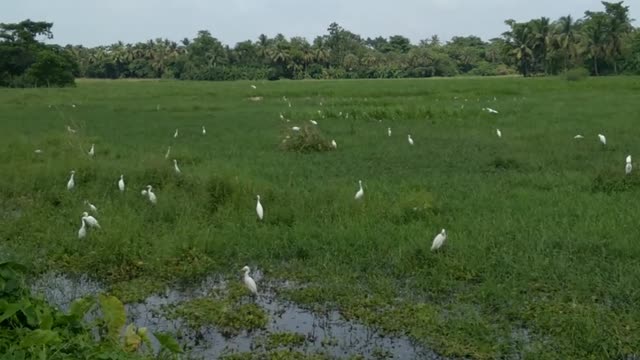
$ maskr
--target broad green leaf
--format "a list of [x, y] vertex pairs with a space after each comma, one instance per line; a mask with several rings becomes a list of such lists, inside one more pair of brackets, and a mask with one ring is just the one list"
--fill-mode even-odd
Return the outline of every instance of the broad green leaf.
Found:
[[60, 342], [61, 341], [57, 332], [50, 330], [44, 330], [38, 329], [28, 333], [22, 340], [20, 344], [22, 348], [26, 348], [34, 346], [40, 346], [47, 345]]
[[86, 297], [84, 298], [76, 299], [70, 306], [69, 314], [75, 317], [80, 320], [82, 320], [86, 314], [92, 307], [95, 303], [95, 298], [91, 297]]
[[1, 314], [0, 315], [0, 323], [9, 318], [15, 315], [18, 311], [22, 310], [24, 304], [20, 303], [10, 303], [3, 309], [3, 313]]
[[159, 333], [153, 333], [153, 334], [159, 342], [161, 346], [165, 349], [169, 350], [172, 354], [179, 354], [183, 352], [178, 342], [169, 334], [157, 332]]
[[121, 329], [125, 326], [126, 320], [126, 315], [124, 306], [120, 300], [113, 296], [100, 294], [98, 298], [107, 328], [109, 339], [115, 342], [118, 340]]
[[140, 346], [142, 341], [141, 337], [137, 334], [135, 324], [131, 324], [126, 327], [124, 338], [124, 350], [128, 352], [133, 352], [137, 351]]
[[142, 339], [143, 343], [148, 344], [146, 345], [151, 346], [151, 339], [149, 338], [148, 329], [145, 327], [141, 327], [140, 329], [139, 327], [137, 332], [141, 339]]

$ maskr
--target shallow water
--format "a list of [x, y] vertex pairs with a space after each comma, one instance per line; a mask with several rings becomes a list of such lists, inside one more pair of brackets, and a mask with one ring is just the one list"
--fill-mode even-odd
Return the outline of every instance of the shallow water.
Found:
[[[191, 299], [207, 296], [212, 290], [226, 288], [226, 283], [221, 279], [213, 276], [206, 279], [197, 287], [168, 289], [163, 293], [149, 296], [145, 301], [126, 305], [128, 323], [134, 322], [138, 327], [146, 327], [152, 332], [168, 332], [174, 335], [181, 344], [185, 346], [192, 357], [213, 358], [240, 352], [252, 352], [258, 350], [268, 334], [284, 332], [302, 334], [306, 339], [305, 343], [294, 349], [307, 354], [321, 353], [336, 358], [360, 355], [366, 358], [379, 358], [383, 354], [385, 359], [445, 359], [430, 351], [416, 346], [407, 338], [385, 336], [361, 324], [343, 319], [338, 312], [332, 311], [322, 314], [314, 313], [297, 306], [293, 303], [277, 299], [273, 293], [264, 293], [255, 301], [268, 315], [269, 320], [266, 329], [242, 333], [237, 336], [226, 337], [214, 327], [208, 326], [195, 330], [188, 327], [183, 320], [168, 319], [162, 310], [165, 306], [178, 304]], [[85, 296], [99, 294], [104, 288], [98, 283], [83, 277], [75, 278], [58, 274], [47, 274], [34, 282], [32, 286], [34, 293], [42, 295], [47, 301], [65, 311], [75, 299]], [[255, 276], [258, 281], [260, 277], [259, 271]]]

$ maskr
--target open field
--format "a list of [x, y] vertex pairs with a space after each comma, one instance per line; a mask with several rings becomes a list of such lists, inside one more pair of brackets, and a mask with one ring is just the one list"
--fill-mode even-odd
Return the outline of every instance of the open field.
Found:
[[[246, 265], [263, 273], [258, 289], [270, 282], [277, 297], [315, 308], [338, 309], [345, 318], [358, 320], [388, 334], [404, 334], [442, 356], [477, 358], [602, 358], [634, 359], [640, 356], [640, 173], [625, 176], [625, 157], [629, 154], [640, 160], [640, 78], [589, 79], [578, 83], [555, 79], [472, 79], [372, 81], [258, 82], [254, 91], [247, 82], [79, 81], [76, 89], [0, 90], [0, 260], [15, 260], [29, 265], [34, 277], [53, 270], [69, 274], [88, 274], [124, 301], [135, 302], [178, 282], [196, 283], [215, 273], [241, 285], [241, 268]], [[335, 151], [300, 153], [282, 150], [281, 142], [291, 126], [313, 127], [308, 120], [314, 119], [327, 140], [335, 139], [339, 147]], [[101, 230], [91, 230], [83, 241], [76, 238], [85, 198], [97, 206]], [[431, 240], [444, 227], [449, 235], [440, 252], [430, 252]], [[150, 183], [159, 200], [155, 207], [139, 192]], [[259, 194], [265, 210], [264, 221], [256, 221], [255, 198]], [[76, 170], [76, 189], [67, 192], [66, 185], [70, 170]], [[366, 193], [360, 202], [353, 199], [361, 179]], [[128, 188], [121, 194], [115, 184], [122, 173]], [[303, 286], [278, 288], [283, 279]], [[229, 296], [225, 302], [246, 302], [242, 296]], [[182, 174], [174, 173], [172, 158], [177, 158]], [[597, 133], [606, 134], [607, 146], [598, 143]], [[93, 142], [97, 148], [94, 159], [86, 154]], [[482, 111], [486, 106], [498, 110], [499, 115]], [[413, 147], [407, 143], [407, 133], [416, 141]], [[168, 145], [172, 148], [169, 160], [164, 159]], [[177, 311], [186, 316], [189, 305]]]

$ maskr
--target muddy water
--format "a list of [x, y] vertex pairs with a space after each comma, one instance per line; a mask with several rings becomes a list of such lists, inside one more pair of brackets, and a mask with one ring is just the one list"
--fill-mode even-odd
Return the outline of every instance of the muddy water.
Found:
[[[198, 287], [168, 289], [163, 293], [150, 296], [142, 302], [126, 305], [128, 320], [140, 327], [147, 327], [152, 332], [170, 332], [185, 346], [192, 357], [209, 359], [236, 353], [260, 351], [265, 338], [268, 334], [283, 332], [296, 333], [305, 336], [306, 342], [295, 350], [308, 354], [324, 354], [334, 358], [341, 358], [360, 355], [368, 359], [378, 358], [395, 359], [445, 359], [432, 352], [416, 346], [406, 338], [384, 336], [363, 325], [345, 320], [335, 311], [319, 314], [301, 308], [290, 302], [279, 300], [271, 293], [264, 293], [255, 301], [268, 315], [269, 321], [265, 330], [245, 332], [233, 337], [224, 337], [215, 327], [207, 326], [195, 330], [188, 327], [182, 320], [168, 319], [163, 312], [164, 306], [175, 305], [188, 300], [205, 296], [215, 289], [224, 289], [226, 285], [224, 281], [216, 277], [206, 278]], [[103, 289], [101, 285], [84, 277], [74, 278], [57, 274], [48, 274], [35, 281], [32, 287], [34, 293], [40, 294], [51, 303], [66, 311], [73, 300], [83, 296], [99, 294]], [[261, 278], [259, 272], [255, 278]]]

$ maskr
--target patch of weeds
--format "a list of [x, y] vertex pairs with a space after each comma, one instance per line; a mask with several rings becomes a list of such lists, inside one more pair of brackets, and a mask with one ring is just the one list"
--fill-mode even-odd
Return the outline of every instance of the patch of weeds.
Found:
[[640, 177], [632, 175], [627, 175], [610, 172], [602, 172], [596, 176], [592, 182], [591, 190], [595, 193], [600, 192], [609, 194], [630, 191], [636, 189], [640, 189]]
[[317, 126], [308, 125], [303, 127], [298, 131], [287, 131], [287, 133], [282, 140], [280, 146], [284, 150], [304, 153], [313, 152], [321, 152], [333, 150], [330, 141], [326, 139]]
[[143, 277], [144, 278], [138, 278], [113, 284], [110, 292], [125, 303], [143, 302], [149, 295], [161, 291], [165, 285], [160, 279]]
[[494, 169], [498, 171], [516, 170], [520, 168], [522, 168], [521, 167], [520, 163], [516, 160], [511, 158], [507, 158], [497, 157], [492, 161], [491, 160], [490, 166]]
[[306, 339], [304, 335], [296, 333], [286, 332], [280, 333], [273, 333], [268, 335], [266, 348], [270, 350], [275, 349], [281, 347], [287, 347], [291, 348], [301, 346], [303, 345]]
[[183, 318], [191, 328], [198, 329], [204, 326], [214, 325], [224, 336], [233, 336], [237, 335], [244, 330], [248, 331], [265, 328], [267, 321], [267, 315], [260, 307], [253, 303], [239, 305], [223, 300], [208, 298], [199, 298], [183, 303], [170, 311], [169, 316], [173, 318]]
[[231, 197], [235, 191], [234, 184], [233, 186], [232, 182], [224, 178], [218, 177], [212, 177], [207, 181], [206, 188], [206, 192], [208, 196], [207, 204], [208, 208], [211, 213], [216, 213], [220, 207], [224, 205]]
[[393, 221], [397, 224], [407, 224], [409, 223], [423, 220], [437, 213], [434, 198], [432, 194], [423, 190], [419, 190], [404, 194], [397, 201], [391, 211]]

